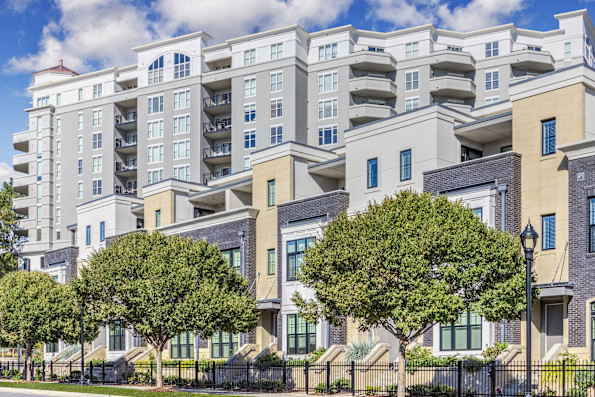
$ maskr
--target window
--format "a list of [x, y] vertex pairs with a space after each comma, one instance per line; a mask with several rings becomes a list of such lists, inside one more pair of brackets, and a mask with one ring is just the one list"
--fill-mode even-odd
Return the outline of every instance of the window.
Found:
[[183, 141], [176, 141], [173, 143], [174, 149], [174, 155], [173, 153], [174, 160], [177, 159], [188, 158], [190, 155], [190, 140], [185, 140]]
[[338, 100], [336, 98], [332, 99], [319, 101], [318, 105], [319, 109], [319, 120], [337, 117], [338, 113]]
[[61, 208], [59, 207], [57, 208], [56, 209], [56, 224], [60, 224], [61, 222]]
[[[152, 121], [148, 122], [148, 139], [158, 138], [163, 136], [164, 126], [163, 120], [159, 120], [155, 121]], [[174, 124], [174, 129], [175, 127], [175, 122]]]
[[485, 105], [488, 105], [496, 103], [500, 101], [500, 97], [498, 96], [492, 96], [490, 97], [486, 97], [485, 100]]
[[482, 151], [465, 146], [461, 146], [461, 162], [463, 162], [476, 159], [481, 158], [483, 154]]
[[499, 44], [496, 40], [496, 42], [492, 42], [488, 43], [485, 44], [485, 56], [486, 58], [498, 56], [499, 54]]
[[90, 245], [91, 243], [91, 227], [92, 226], [88, 225], [86, 227], [86, 245]]
[[61, 140], [57, 140], [56, 143], [56, 156], [60, 156], [61, 154]]
[[483, 221], [482, 211], [482, 207], [480, 207], [472, 209], [473, 214], [478, 217], [480, 221]]
[[537, 51], [541, 51], [542, 48], [538, 46], [532, 45], [528, 45], [527, 48], [528, 50]]
[[43, 97], [37, 98], [37, 106], [44, 106], [49, 105], [49, 96], [45, 96]]
[[83, 128], [83, 115], [82, 113], [78, 113], [77, 120], [77, 128], [78, 130], [82, 130]]
[[267, 205], [270, 207], [275, 205], [275, 180], [271, 180], [267, 182]]
[[246, 170], [251, 168], [251, 162], [250, 157], [244, 157], [244, 169]]
[[84, 97], [84, 92], [82, 88], [79, 88], [78, 91], [78, 101], [83, 101]]
[[253, 77], [252, 78], [248, 78], [244, 80], [244, 97], [256, 96], [256, 79], [257, 78]]
[[287, 242], [287, 281], [292, 281], [298, 279], [299, 267], [303, 258], [304, 252], [314, 244], [314, 238], [304, 238]]
[[556, 123], [554, 118], [550, 120], [542, 121], [542, 155], [548, 155], [556, 153]]
[[148, 98], [148, 115], [163, 112], [163, 95], [162, 95], [160, 96], [159, 96]]
[[406, 57], [407, 59], [411, 58], [416, 57], [419, 55], [419, 44], [418, 42], [415, 42], [411, 43], [407, 43], [406, 46]]
[[93, 113], [93, 126], [101, 126], [102, 124], [102, 110], [94, 110]]
[[378, 185], [378, 177], [377, 173], [378, 163], [377, 157], [373, 159], [369, 159], [367, 162], [367, 188], [371, 188], [379, 186]]
[[319, 130], [319, 146], [334, 144], [337, 144], [338, 132], [337, 126], [335, 124], [334, 126], [320, 127]]
[[105, 240], [105, 221], [101, 221], [103, 222], [100, 222], [100, 242], [106, 241]]
[[83, 197], [83, 182], [80, 182], [79, 180], [77, 190], [77, 195], [78, 199], [82, 199]]
[[277, 59], [279, 59], [283, 57], [283, 43], [278, 43], [276, 44], [272, 44], [271, 47], [271, 58], [272, 60]]
[[564, 61], [568, 61], [571, 60], [572, 55], [571, 52], [571, 42], [568, 42], [564, 43]]
[[38, 178], [37, 179], [38, 181], [41, 180], [42, 169], [42, 165], [41, 161], [36, 162], [37, 166], [36, 174]]
[[78, 175], [82, 175], [83, 171], [83, 161], [82, 159], [78, 159]]
[[149, 181], [146, 183], [151, 184], [156, 183], [163, 180], [163, 169], [155, 169], [153, 170], [149, 170], [147, 180]]
[[173, 130], [174, 135], [177, 134], [181, 134], [190, 132], [190, 115], [186, 115], [182, 116], [174, 117], [174, 132]]
[[148, 72], [148, 83], [149, 85], [163, 82], [163, 56], [158, 57], [153, 63], [149, 65]]
[[406, 73], [406, 91], [418, 90], [419, 88], [419, 72], [417, 71], [412, 71], [414, 72], [410, 72]]
[[410, 180], [411, 178], [411, 150], [409, 149], [410, 150], [405, 150], [400, 152], [400, 180], [403, 181]]
[[46, 353], [58, 353], [59, 351], [59, 344], [56, 342], [48, 342], [50, 343], [46, 343]]
[[56, 179], [60, 179], [61, 177], [61, 164], [62, 163], [58, 162], [56, 164]]
[[282, 143], [282, 126], [272, 126], [271, 129], [271, 146], [274, 145]]
[[160, 227], [161, 225], [161, 212], [160, 210], [156, 210], [155, 213], [155, 225], [156, 227]]
[[589, 198], [589, 252], [595, 252], [595, 198]]
[[244, 65], [248, 65], [255, 64], [256, 62], [256, 49], [252, 49], [248, 50], [245, 50], [244, 53]]
[[411, 111], [419, 108], [420, 106], [419, 101], [419, 97], [415, 97], [411, 98], [406, 98], [406, 111]]
[[239, 334], [233, 334], [221, 331], [218, 332], [215, 332], [211, 340], [212, 346], [212, 358], [227, 358], [231, 356], [237, 352], [239, 344]]
[[495, 90], [499, 89], [499, 71], [488, 71], [490, 72], [485, 72], [486, 91]]
[[505, 145], [507, 146], [502, 146], [500, 149], [500, 153], [503, 153], [512, 151], [513, 149], [512, 145]]
[[318, 79], [318, 92], [321, 93], [336, 91], [338, 90], [338, 72], [334, 72], [322, 74], [319, 74]]
[[100, 131], [99, 133], [95, 133], [92, 135], [93, 141], [93, 149], [98, 149], [102, 148], [102, 134]]
[[81, 153], [83, 150], [83, 136], [78, 136], [78, 140], [77, 149], [78, 153]]
[[[58, 230], [56, 232], [56, 240], [59, 240], [57, 241], [61, 240], [61, 232], [62, 231]], [[55, 277], [57, 277], [56, 275]]]
[[267, 252], [268, 271], [268, 275], [274, 275], [276, 272], [276, 270], [275, 249], [269, 249]]
[[281, 118], [282, 116], [283, 100], [281, 99], [274, 99], [270, 101], [271, 119], [277, 118]]
[[288, 354], [307, 354], [316, 350], [316, 324], [308, 322], [298, 315], [296, 314], [287, 315], [287, 344]]
[[254, 148], [255, 146], [255, 140], [256, 130], [252, 129], [254, 130], [248, 130], [244, 131], [244, 137], [245, 143], [244, 148], [247, 149]]
[[184, 90], [186, 91], [175, 92], [174, 95], [174, 110], [183, 108], [187, 108], [190, 107], [190, 90]]
[[57, 93], [56, 96], [56, 105], [58, 106], [62, 105], [62, 95], [61, 93]]
[[102, 180], [100, 179], [95, 179], [97, 180], [93, 180], [93, 196], [100, 196], [102, 193]]
[[114, 324], [110, 324], [109, 335], [109, 347], [110, 351], [122, 351], [126, 350], [125, 345], [125, 328], [121, 326], [119, 322], [115, 322]]
[[458, 46], [456, 46], [448, 45], [447, 48], [448, 51], [455, 51], [460, 52], [464, 49], [462, 47]]
[[163, 148], [164, 148], [163, 144], [160, 145], [148, 146], [148, 163], [152, 163], [161, 162], [163, 161]]
[[184, 165], [186, 166], [178, 166], [173, 168], [173, 178], [179, 180], [185, 181], [189, 181], [190, 166], [188, 165]]
[[98, 173], [102, 172], [102, 156], [94, 156], [92, 159], [92, 165], [93, 173]]
[[188, 359], [194, 357], [194, 336], [193, 332], [183, 332], [176, 336], [171, 339], [171, 352], [170, 354], [172, 359]]
[[[37, 206], [36, 222], [36, 226], [41, 228], [41, 224], [42, 212], [41, 206]], [[38, 236], [37, 241], [40, 241], [40, 239], [39, 235], [40, 231], [38, 231]]]
[[283, 72], [272, 72], [270, 76], [270, 90], [271, 92], [275, 92], [282, 91], [283, 89]]
[[61, 185], [57, 185], [56, 188], [56, 201], [59, 202], [61, 201]]
[[174, 53], [174, 79], [177, 79], [190, 76], [190, 59], [187, 55], [179, 53]]
[[542, 216], [542, 250], [548, 250], [555, 249], [556, 230], [555, 225], [555, 215], [550, 215]]
[[102, 97], [102, 90], [103, 86], [101, 82], [100, 84], [97, 84], [93, 85], [93, 98], [98, 98]]
[[238, 271], [238, 272], [241, 271], [241, 252], [240, 248], [233, 248], [235, 249], [223, 250], [221, 251], [222, 255], [226, 258], [231, 268], [232, 268]]
[[440, 350], [444, 351], [461, 350], [482, 350], [482, 331], [481, 318], [478, 314], [470, 312], [464, 312], [459, 318], [457, 322], [453, 325], [440, 325]]
[[36, 185], [37, 199], [37, 204], [40, 204], [42, 199], [42, 188], [41, 183], [37, 183]]
[[256, 109], [256, 104], [252, 103], [254, 104], [245, 104], [244, 107], [244, 116], [245, 114], [244, 122], [247, 123], [253, 122], [255, 121]]
[[[38, 139], [37, 142], [37, 152], [39, 155], [42, 151], [43, 147], [42, 143], [42, 139]], [[40, 156], [37, 157], [40, 158]]]
[[57, 119], [56, 117], [56, 132], [57, 134], [61, 133], [62, 120], [59, 116]]
[[319, 46], [319, 61], [335, 58], [337, 57], [337, 43], [331, 43], [333, 44], [322, 45], [324, 46]]

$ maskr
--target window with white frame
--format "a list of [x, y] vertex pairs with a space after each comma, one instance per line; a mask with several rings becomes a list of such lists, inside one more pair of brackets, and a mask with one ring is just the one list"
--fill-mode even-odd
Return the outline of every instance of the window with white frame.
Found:
[[83, 182], [81, 181], [79, 181], [77, 187], [77, 195], [78, 199], [82, 199], [83, 197]]
[[93, 139], [93, 149], [101, 149], [102, 147], [102, 133], [100, 132], [96, 133], [93, 133], [92, 137]]
[[174, 79], [177, 79], [190, 76], [190, 59], [187, 55], [179, 53], [174, 53]]
[[149, 85], [163, 82], [164, 60], [164, 56], [160, 56], [153, 62], [149, 65], [148, 72], [148, 83]]
[[271, 58], [272, 60], [279, 59], [283, 57], [283, 43], [278, 43], [276, 44], [272, 44], [270, 48], [271, 48]]
[[56, 164], [56, 179], [60, 179], [61, 177], [61, 164], [62, 163], [58, 162]]
[[41, 204], [42, 198], [42, 186], [40, 182], [36, 184], [37, 200], [37, 204]]
[[251, 161], [249, 155], [248, 157], [244, 157], [244, 169], [246, 170], [251, 168]]
[[463, 51], [463, 48], [459, 46], [448, 45], [447, 48], [448, 51], [454, 51], [459, 52]]
[[78, 136], [78, 141], [77, 145], [78, 153], [81, 153], [83, 150], [83, 136]]
[[184, 116], [180, 116], [174, 117], [174, 129], [173, 134], [182, 134], [190, 132], [190, 115], [182, 115]]
[[407, 43], [406, 46], [406, 57], [407, 59], [411, 58], [416, 57], [419, 55], [419, 42], [413, 42], [411, 43]]
[[252, 77], [250, 78], [246, 78], [244, 81], [244, 97], [256, 96], [256, 77]]
[[102, 156], [94, 156], [93, 159], [92, 157], [93, 173], [101, 173], [102, 171]]
[[148, 184], [151, 184], [156, 183], [163, 180], [163, 169], [156, 169], [152, 170], [148, 170], [147, 178]]
[[319, 106], [319, 120], [337, 117], [338, 109], [338, 101], [336, 97], [332, 99], [324, 100], [319, 101], [318, 108]]
[[37, 107], [42, 106], [50, 105], [49, 104], [49, 96], [45, 96], [43, 97], [37, 98]]
[[176, 92], [174, 94], [174, 110], [191, 107], [190, 106], [190, 90], [186, 90], [182, 91]]
[[158, 138], [163, 137], [164, 129], [164, 121], [162, 120], [154, 120], [156, 121], [152, 121], [148, 122], [148, 139]]
[[96, 179], [92, 181], [93, 185], [93, 189], [92, 194], [94, 196], [98, 196], [102, 194], [102, 180], [100, 179]]
[[280, 118], [283, 116], [282, 107], [283, 109], [283, 100], [281, 99], [272, 99], [270, 102], [270, 110], [271, 116], [270, 114], [271, 119]]
[[61, 209], [62, 208], [58, 207], [56, 209], [56, 224], [60, 224], [61, 222]]
[[283, 130], [281, 125], [277, 126], [271, 126], [270, 130], [271, 132], [271, 146], [279, 144], [283, 142], [283, 136], [282, 132]]
[[189, 181], [190, 179], [189, 172], [190, 174], [190, 166], [188, 165], [185, 165], [181, 166], [177, 166], [173, 168], [173, 178], [179, 180], [185, 181]]
[[61, 185], [56, 185], [56, 201], [59, 202], [61, 201]]
[[77, 163], [78, 163], [77, 169], [78, 175], [82, 175], [83, 171], [83, 159], [78, 159]]
[[406, 111], [410, 111], [416, 109], [420, 107], [419, 101], [419, 97], [415, 97], [411, 98], [406, 98]]
[[338, 129], [336, 125], [331, 126], [319, 127], [319, 146], [337, 144], [338, 134]]
[[179, 159], [186, 158], [190, 157], [190, 140], [184, 140], [182, 141], [174, 141], [173, 146], [173, 153], [174, 159]]
[[283, 89], [283, 72], [281, 71], [279, 72], [272, 72], [270, 75], [270, 92], [275, 92], [282, 91]]
[[414, 71], [410, 72], [406, 72], [406, 91], [411, 91], [420, 89], [419, 88], [419, 71]]
[[499, 44], [496, 40], [495, 42], [486, 43], [485, 46], [485, 56], [486, 58], [498, 56], [499, 54]]
[[485, 105], [487, 105], [499, 102], [500, 101], [500, 97], [498, 96], [492, 96], [490, 97], [486, 97], [485, 100]]
[[102, 126], [102, 110], [100, 109], [98, 110], [94, 110], [93, 113], [93, 125], [94, 127], [98, 126]]
[[319, 46], [319, 59], [320, 61], [325, 60], [332, 59], [337, 57], [337, 43], [331, 43], [333, 44], [328, 44], [321, 46]]
[[163, 161], [164, 145], [162, 144], [158, 145], [148, 146], [148, 163], [154, 163], [161, 162]]
[[248, 65], [255, 64], [256, 62], [256, 49], [250, 49], [244, 51], [244, 65]]
[[59, 134], [61, 133], [62, 121], [60, 117], [59, 117], [57, 118], [56, 119], [56, 133]]
[[148, 115], [163, 112], [163, 95], [159, 95], [161, 96], [149, 97], [148, 100]]
[[493, 71], [489, 71], [485, 72], [486, 91], [495, 90], [499, 89], [499, 72], [500, 71], [497, 70]]
[[83, 101], [84, 99], [84, 93], [83, 88], [79, 88], [78, 91], [78, 101]]
[[319, 73], [318, 80], [318, 92], [323, 93], [337, 91], [338, 89], [338, 71], [320, 74]]
[[77, 128], [78, 130], [82, 130], [83, 128], [83, 115], [82, 113], [78, 113], [77, 118]]
[[103, 88], [103, 84], [101, 83], [97, 84], [94, 84], [93, 87], [93, 98], [98, 98], [102, 97]]
[[256, 134], [256, 130], [253, 129], [244, 131], [244, 144], [245, 142], [244, 148], [246, 149], [250, 149], [255, 147]]
[[61, 140], [56, 140], [56, 156], [60, 156], [61, 154]]
[[57, 93], [56, 96], [56, 106], [61, 106], [62, 104], [62, 95], [61, 93]]
[[571, 60], [572, 53], [571, 52], [571, 42], [568, 42], [564, 43], [564, 61], [568, 61]]
[[250, 123], [255, 121], [256, 110], [256, 106], [255, 102], [250, 104], [245, 104], [244, 107], [244, 116], [245, 114], [244, 122], [246, 123]]

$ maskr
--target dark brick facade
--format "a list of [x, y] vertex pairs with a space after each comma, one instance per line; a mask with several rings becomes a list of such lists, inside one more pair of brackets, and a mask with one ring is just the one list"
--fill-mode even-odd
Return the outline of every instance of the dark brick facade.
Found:
[[[277, 275], [278, 297], [281, 298], [283, 293], [282, 286], [282, 276], [283, 272], [282, 265], [282, 253], [283, 251], [281, 233], [281, 227], [297, 222], [318, 219], [319, 222], [321, 217], [329, 219], [334, 217], [342, 211], [346, 211], [349, 205], [349, 193], [342, 191], [335, 191], [289, 202], [277, 206], [278, 235], [277, 258]], [[345, 344], [347, 339], [346, 334], [346, 323], [338, 327], [331, 326], [330, 331], [330, 339], [331, 344]], [[284, 342], [282, 326], [282, 318], [283, 314], [281, 310], [277, 318], [277, 334], [281, 336], [277, 341], [277, 347], [280, 352]]]
[[76, 245], [64, 248], [45, 252], [43, 259], [43, 268], [47, 269], [57, 265], [66, 265], [66, 282], [72, 279], [77, 277], [77, 261], [79, 249]]
[[[569, 179], [569, 269], [569, 282], [574, 284], [573, 291], [573, 296], [568, 305], [568, 311], [569, 329], [573, 331], [569, 333], [569, 347], [584, 347], [590, 345], [587, 336], [590, 332], [586, 320], [588, 313], [586, 303], [595, 297], [595, 253], [589, 253], [589, 198], [595, 197], [595, 156], [591, 156], [568, 161]], [[579, 173], [585, 177], [578, 180]]]
[[[521, 233], [521, 155], [515, 152], [508, 152], [454, 165], [424, 172], [424, 191], [435, 194], [447, 193], [451, 191], [489, 184], [498, 185], [507, 184], [505, 218], [507, 230], [515, 234]], [[519, 320], [506, 323], [506, 341], [515, 344], [520, 344], [521, 334], [521, 325]], [[495, 224], [499, 228], [501, 216], [501, 195], [496, 193]], [[424, 335], [424, 346], [432, 346], [432, 330], [430, 329]], [[497, 324], [496, 329], [496, 338], [500, 339], [501, 324]]]

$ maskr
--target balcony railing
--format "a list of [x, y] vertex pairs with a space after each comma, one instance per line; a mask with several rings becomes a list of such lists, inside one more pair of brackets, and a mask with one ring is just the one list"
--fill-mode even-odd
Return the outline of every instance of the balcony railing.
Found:
[[231, 143], [224, 143], [226, 144], [216, 145], [217, 146], [211, 148], [207, 148], [203, 150], [203, 158], [211, 158], [218, 157], [227, 156], [231, 155]]
[[205, 98], [203, 102], [205, 108], [213, 107], [218, 106], [227, 105], [231, 104], [231, 93], [224, 93], [226, 94], [221, 94], [213, 96], [214, 97]]
[[129, 123], [138, 121], [137, 120], [137, 113], [136, 111], [134, 112], [129, 112], [124, 114], [116, 115], [115, 116], [115, 125]]
[[114, 192], [117, 194], [136, 194], [137, 192], [137, 181], [133, 181], [135, 182], [131, 182], [126, 185], [115, 185], [114, 188]]
[[115, 171], [117, 172], [130, 171], [135, 170], [138, 168], [137, 164], [137, 160], [135, 157], [134, 159], [130, 159], [126, 161], [120, 162], [115, 162]]
[[231, 175], [231, 169], [225, 169], [217, 171], [216, 171], [212, 173], [204, 173], [203, 176], [204, 183], [206, 184], [211, 180], [223, 177], [229, 175]]
[[115, 148], [123, 148], [137, 145], [137, 135], [131, 135], [133, 136], [129, 136], [125, 139], [126, 138], [115, 138]]
[[203, 133], [217, 132], [222, 131], [226, 131], [230, 129], [231, 129], [231, 118], [225, 118], [227, 119], [223, 119], [212, 122], [203, 123]]

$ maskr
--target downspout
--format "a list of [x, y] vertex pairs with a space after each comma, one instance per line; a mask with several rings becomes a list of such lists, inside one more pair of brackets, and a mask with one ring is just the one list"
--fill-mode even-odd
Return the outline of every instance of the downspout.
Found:
[[[498, 192], [500, 193], [501, 201], [501, 206], [500, 229], [505, 232], [506, 228], [506, 200], [507, 184], [502, 184], [497, 186]], [[500, 334], [501, 343], [504, 343], [506, 339], [506, 320], [502, 320], [501, 329], [501, 336]]]

